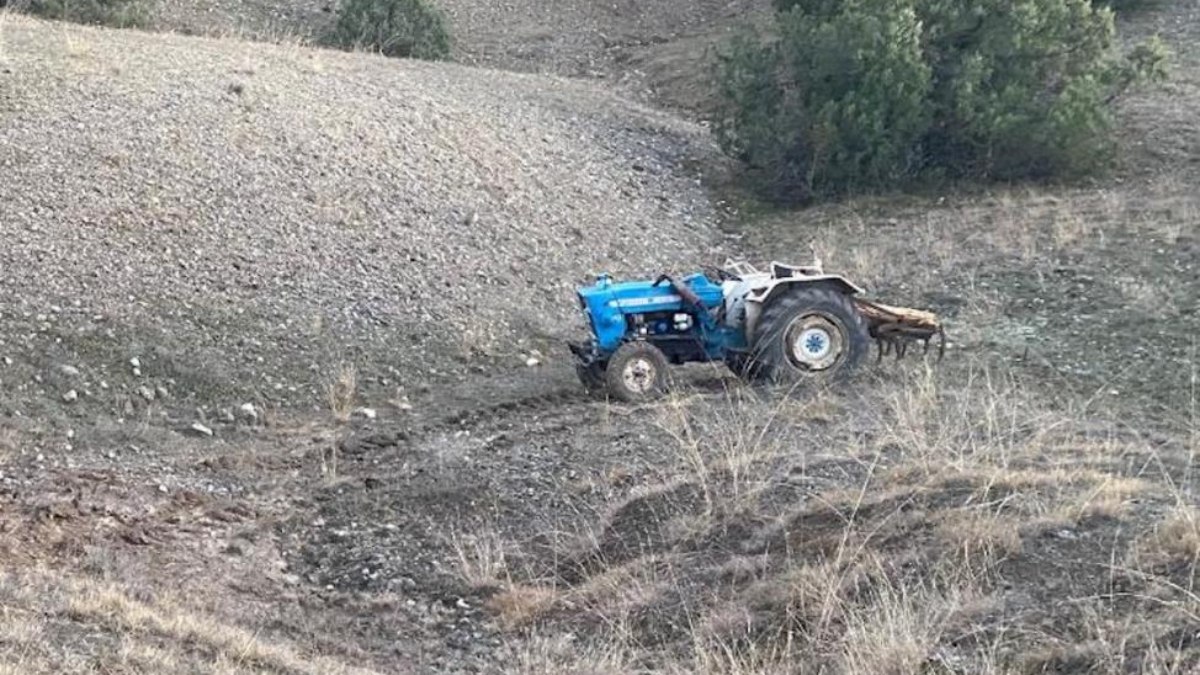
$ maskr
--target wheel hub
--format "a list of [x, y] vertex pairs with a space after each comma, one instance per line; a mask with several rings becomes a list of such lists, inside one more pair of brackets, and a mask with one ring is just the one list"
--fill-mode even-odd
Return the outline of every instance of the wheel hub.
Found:
[[622, 374], [622, 379], [627, 389], [638, 394], [646, 394], [654, 388], [657, 376], [657, 369], [654, 363], [644, 358], [634, 358], [625, 364]]
[[829, 369], [837, 363], [844, 350], [843, 332], [826, 317], [816, 316], [799, 317], [787, 331], [788, 357], [797, 368], [809, 371], [821, 371]]

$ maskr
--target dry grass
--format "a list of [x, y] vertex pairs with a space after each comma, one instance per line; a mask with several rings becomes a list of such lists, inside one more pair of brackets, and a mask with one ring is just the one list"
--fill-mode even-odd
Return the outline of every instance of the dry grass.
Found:
[[962, 606], [961, 594], [965, 590], [957, 585], [947, 590], [915, 588], [902, 584], [880, 584], [873, 587], [863, 602], [846, 612], [845, 629], [838, 642], [838, 658], [842, 671], [847, 673], [896, 674], [920, 672], [935, 657], [935, 651], [942, 640], [956, 611]]
[[658, 409], [658, 425], [673, 439], [679, 477], [696, 482], [702, 489], [710, 514], [719, 506], [723, 511], [737, 512], [752, 507], [755, 499], [769, 483], [771, 472], [779, 462], [791, 456], [796, 448], [786, 446], [781, 429], [827, 415], [829, 403], [823, 395], [803, 402], [785, 397], [774, 404], [764, 404], [748, 391], [728, 391], [717, 401], [676, 392]]
[[634, 659], [628, 648], [618, 642], [595, 645], [591, 644], [580, 644], [572, 635], [560, 636], [538, 636], [513, 644], [510, 649], [512, 655], [504, 659], [500, 670], [507, 675], [544, 675], [551, 673], [566, 675], [620, 675], [633, 672]]
[[6, 461], [19, 449], [19, 436], [17, 430], [5, 428], [7, 429], [0, 429], [0, 464]]
[[532, 624], [544, 616], [559, 602], [561, 595], [554, 589], [546, 587], [518, 584], [504, 589], [489, 598], [486, 604], [487, 609], [494, 613], [501, 628], [507, 632], [523, 628]]
[[329, 379], [326, 386], [326, 401], [335, 420], [343, 423], [349, 420], [357, 404], [358, 392], [358, 375], [356, 366], [352, 364], [342, 364]]
[[1200, 564], [1200, 513], [1194, 505], [1179, 503], [1170, 511], [1163, 518], [1144, 539], [1136, 557], [1137, 562], [1147, 566], [1162, 565], [1183, 565], [1194, 571]]
[[494, 530], [486, 529], [467, 534], [455, 533], [451, 536], [450, 544], [454, 554], [460, 578], [473, 588], [486, 588], [506, 585], [510, 580], [508, 564], [509, 544]]
[[678, 579], [675, 570], [677, 562], [668, 557], [648, 555], [627, 563], [608, 567], [588, 578], [586, 582], [570, 589], [564, 597], [564, 602], [575, 608], [591, 611], [609, 625], [624, 625], [638, 609], [652, 605], [674, 586]]
[[223, 623], [206, 616], [195, 614], [173, 604], [163, 603], [152, 605], [133, 600], [117, 587], [85, 584], [73, 590], [67, 606], [70, 617], [80, 620], [99, 621], [122, 631], [146, 632], [160, 636], [178, 644], [197, 645], [219, 658], [250, 668], [261, 667], [300, 673], [349, 673], [355, 670], [342, 664], [311, 658], [288, 647], [263, 641], [250, 631]]
[[1133, 499], [1154, 494], [1160, 490], [1144, 479], [1099, 474], [1093, 476], [1093, 486], [1081, 491], [1077, 504], [1069, 505], [1064, 509], [1064, 514], [1070, 521], [1076, 523], [1094, 517], [1117, 519], [1127, 513]]
[[990, 511], [973, 510], [969, 511], [953, 511], [941, 516], [935, 527], [938, 536], [946, 545], [949, 553], [966, 561], [975, 560], [982, 556], [985, 560], [993, 561], [1021, 553], [1022, 541], [1020, 531], [1022, 523], [1019, 519], [996, 514]]
[[[193, 610], [173, 598], [160, 597], [151, 602], [134, 599], [120, 586], [83, 577], [67, 575], [44, 569], [0, 573], [0, 672], [27, 673], [92, 672], [97, 662], [119, 672], [202, 672], [222, 673], [281, 672], [318, 675], [365, 675], [375, 671], [354, 667], [295, 646], [262, 638], [258, 633]], [[46, 635], [52, 622], [55, 636], [72, 635], [93, 643], [94, 660], [77, 653], [59, 637], [47, 642]]]
[[[1010, 566], [1043, 555], [1044, 533], [1068, 546], [1092, 537], [1108, 538], [1143, 517], [1144, 503], [1159, 503], [1171, 493], [1151, 476], [1124, 472], [1155, 457], [1155, 447], [1088, 416], [1089, 401], [1046, 401], [1006, 370], [965, 367], [949, 376], [917, 367], [904, 382], [885, 382], [857, 397], [819, 396], [779, 403], [751, 397], [674, 397], [649, 414], [677, 445], [671, 485], [635, 488], [625, 502], [691, 484], [703, 490], [705, 509], [657, 523], [677, 548], [598, 569], [576, 587], [514, 588], [492, 607], [505, 625], [527, 628], [540, 640], [555, 636], [557, 617], [568, 615], [602, 629], [587, 636], [588, 648], [606, 645], [659, 661], [666, 672], [742, 674], [807, 672], [808, 665], [825, 664], [832, 672], [882, 674], [934, 671], [1004, 673], [1023, 663], [1021, 653], [1039, 653], [1029, 663], [1057, 663], [1059, 638], [1037, 638], [999, 618], [1007, 596], [997, 580], [1019, 587], [1057, 580], [1064, 602], [1098, 612], [1107, 605], [1103, 595], [1071, 596], [1073, 585], [1110, 573], [1156, 584], [1143, 569], [1100, 571], [1123, 554], [1116, 548], [1104, 559], [1059, 561], [1069, 572], [1047, 572], [1048, 578], [1010, 578]], [[1082, 658], [1093, 664], [1117, 664], [1136, 654], [1162, 674], [1186, 660], [1170, 644], [1157, 646], [1148, 627], [1121, 644], [1093, 636]], [[1194, 511], [1180, 510], [1143, 545], [1195, 563], [1200, 544]], [[689, 642], [666, 649], [646, 647], [642, 624], [668, 610], [692, 627]], [[694, 543], [741, 530], [754, 521], [762, 523], [720, 553], [693, 549]], [[797, 483], [817, 487], [795, 503], [779, 502], [781, 487]], [[692, 556], [715, 556], [698, 592]], [[1170, 585], [1162, 587], [1171, 607], [1192, 601]], [[979, 636], [961, 648], [954, 641], [965, 634]], [[822, 473], [832, 460], [839, 473]]]

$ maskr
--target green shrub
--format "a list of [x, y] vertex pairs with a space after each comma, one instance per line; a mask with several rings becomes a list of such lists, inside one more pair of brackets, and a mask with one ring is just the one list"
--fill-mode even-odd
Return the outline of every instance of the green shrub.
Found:
[[725, 150], [743, 160], [755, 182], [768, 195], [788, 200], [871, 187], [890, 187], [921, 175], [1006, 179], [1094, 173], [1112, 157], [1112, 104], [1122, 90], [1141, 79], [1163, 77], [1165, 56], [1160, 44], [1149, 42], [1123, 59], [1116, 54], [1112, 11], [1095, 9], [1088, 0], [776, 0], [776, 28], [770, 41], [749, 33], [736, 37], [718, 58], [718, 77], [722, 104], [714, 127]]
[[18, 0], [14, 6], [27, 12], [48, 19], [69, 21], [82, 24], [99, 25], [123, 28], [130, 27], [141, 27], [149, 24], [153, 8], [151, 0], [29, 0], [25, 3]]
[[368, 49], [395, 57], [436, 60], [446, 58], [450, 55], [451, 41], [444, 15], [426, 0], [344, 0], [338, 11], [337, 21], [331, 36], [331, 42], [348, 49]]
[[911, 160], [910, 153], [929, 122], [925, 102], [931, 86], [931, 71], [922, 58], [918, 17], [905, 0], [867, 1], [826, 20], [795, 9], [779, 16], [779, 40], [765, 47], [756, 39], [741, 35], [721, 58], [721, 92], [731, 114], [716, 126], [718, 137], [754, 170], [757, 181], [772, 193], [802, 200], [814, 185], [841, 185], [847, 188], [891, 182], [899, 178]]

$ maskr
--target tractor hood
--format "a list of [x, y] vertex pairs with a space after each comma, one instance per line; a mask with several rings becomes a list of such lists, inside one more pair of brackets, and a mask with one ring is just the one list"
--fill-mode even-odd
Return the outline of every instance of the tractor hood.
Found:
[[[684, 310], [684, 298], [666, 281], [656, 285], [655, 281], [645, 280], [613, 282], [608, 275], [600, 275], [594, 284], [577, 289], [582, 310], [587, 314], [590, 325], [598, 343], [603, 348], [615, 348], [626, 334], [627, 315], [661, 312], [675, 312]], [[713, 283], [702, 274], [697, 273], [684, 278], [681, 283], [686, 285], [700, 300], [706, 308], [719, 307], [724, 299], [721, 286]]]

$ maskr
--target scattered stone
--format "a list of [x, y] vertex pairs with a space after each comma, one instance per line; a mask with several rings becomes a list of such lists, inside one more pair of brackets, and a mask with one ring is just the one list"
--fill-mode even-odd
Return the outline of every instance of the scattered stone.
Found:
[[72, 389], [63, 394], [62, 398], [64, 402], [70, 403], [75, 402], [78, 398], [78, 394], [76, 390]]
[[62, 374], [68, 377], [79, 377], [80, 373], [79, 369], [73, 366], [69, 365], [62, 365], [59, 369]]
[[135, 545], [148, 545], [152, 543], [144, 529], [140, 527], [134, 527], [124, 531], [120, 534], [121, 538], [128, 543]]
[[353, 416], [359, 418], [369, 420], [373, 420], [377, 418], [377, 411], [372, 408], [365, 407], [361, 407], [353, 410]]
[[163, 493], [167, 493], [168, 489], [165, 485], [161, 484], [158, 487], [159, 492]]
[[239, 416], [245, 421], [251, 424], [256, 424], [259, 419], [259, 413], [257, 407], [253, 404], [248, 402], [241, 405], [238, 410]]
[[3, 357], [3, 364], [6, 366], [10, 366], [13, 364], [13, 360], [10, 357], [7, 356]]
[[134, 357], [129, 360], [130, 365], [134, 370], [139, 369], [141, 365], [139, 357]]
[[160, 385], [155, 387], [155, 392], [156, 396], [160, 399], [165, 399], [169, 398], [169, 394], [168, 390], [164, 387]]
[[220, 422], [227, 424], [234, 424], [237, 420], [231, 409], [223, 408], [219, 411], [218, 418]]
[[138, 388], [137, 392], [140, 397], [149, 402], [155, 401], [155, 394], [153, 390], [145, 386], [143, 386]]
[[212, 429], [198, 422], [196, 422], [185, 430], [188, 435], [200, 437], [211, 437], [215, 434]]
[[525, 363], [527, 367], [535, 367], [540, 365], [541, 361], [537, 358], [533, 356], [529, 356], [526, 360]]

